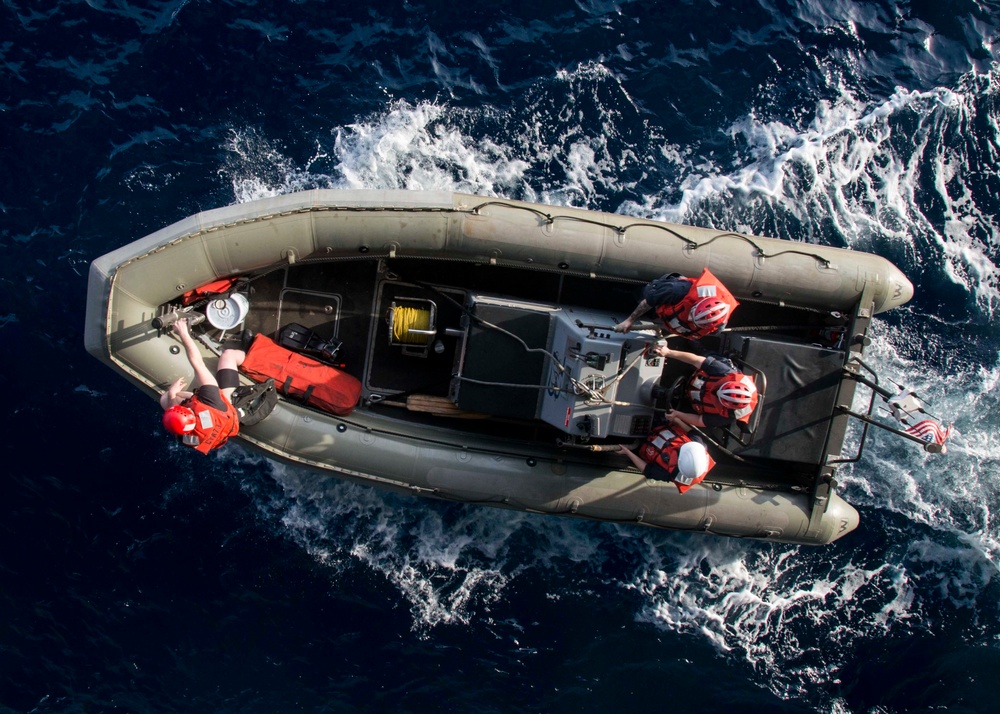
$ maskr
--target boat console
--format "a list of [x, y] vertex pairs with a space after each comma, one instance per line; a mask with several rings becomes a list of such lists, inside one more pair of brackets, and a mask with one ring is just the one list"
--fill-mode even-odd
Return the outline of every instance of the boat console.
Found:
[[653, 333], [615, 334], [612, 314], [597, 310], [531, 302], [496, 296], [474, 294], [469, 297], [469, 324], [456, 375], [452, 381], [451, 397], [461, 409], [504, 416], [539, 420], [567, 434], [581, 439], [646, 436], [652, 427], [654, 395], [662, 369], [661, 358], [645, 356], [647, 345], [657, 339]]

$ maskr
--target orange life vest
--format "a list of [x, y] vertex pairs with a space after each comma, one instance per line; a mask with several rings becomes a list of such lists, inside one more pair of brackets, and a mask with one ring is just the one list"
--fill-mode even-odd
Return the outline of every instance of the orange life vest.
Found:
[[[672, 480], [682, 494], [704, 479], [705, 475], [694, 477], [688, 477], [680, 473], [678, 466], [678, 459], [681, 447], [692, 440], [687, 434], [671, 426], [667, 425], [651, 433], [639, 450], [640, 457], [648, 463], [655, 463], [672, 476]], [[709, 472], [715, 464], [714, 460], [709, 456]]]
[[182, 442], [204, 454], [215, 448], [221, 447], [229, 438], [238, 434], [239, 430], [239, 423], [237, 411], [223, 394], [222, 398], [228, 407], [224, 412], [202, 402], [197, 396], [193, 396], [183, 402], [183, 406], [190, 408], [194, 412], [196, 421], [194, 430], [183, 435]]
[[[690, 378], [688, 386], [688, 391], [693, 410], [697, 415], [712, 414], [736, 419], [744, 423], [748, 423], [751, 415], [758, 402], [758, 396], [754, 382], [750, 377], [739, 372], [733, 372], [723, 375], [711, 375], [699, 368]], [[717, 394], [720, 387], [730, 381], [740, 382], [752, 389], [753, 395], [751, 403], [747, 406], [737, 410], [733, 410], [723, 405]]]
[[722, 328], [701, 327], [695, 324], [690, 317], [691, 310], [704, 298], [715, 297], [727, 304], [731, 316], [739, 303], [722, 283], [706, 268], [698, 279], [694, 281], [686, 295], [678, 302], [672, 305], [661, 305], [656, 308], [656, 313], [668, 329], [675, 334], [697, 340], [713, 333]]

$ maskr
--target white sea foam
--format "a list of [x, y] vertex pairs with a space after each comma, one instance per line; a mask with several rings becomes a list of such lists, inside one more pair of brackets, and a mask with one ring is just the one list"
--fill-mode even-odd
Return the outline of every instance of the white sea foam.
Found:
[[926, 355], [937, 350], [933, 338], [926, 337], [917, 343], [909, 338], [920, 325], [908, 324], [898, 329], [876, 322], [875, 339], [867, 352], [869, 361], [921, 393], [933, 403], [929, 410], [945, 424], [954, 426], [947, 455], [928, 455], [915, 445], [875, 431], [867, 441], [863, 459], [841, 476], [847, 499], [856, 504], [892, 511], [955, 539], [956, 558], [963, 558], [959, 544], [991, 563], [994, 573], [1000, 566], [1000, 527], [994, 515], [1000, 511], [1000, 448], [994, 404], [1000, 391], [1000, 365], [963, 364], [960, 357], [951, 358], [948, 371], [927, 370]]
[[384, 578], [410, 606], [414, 630], [423, 633], [442, 624], [467, 624], [474, 615], [502, 596], [511, 575], [505, 570], [505, 549], [512, 533], [520, 527], [524, 514], [506, 513], [494, 519], [476, 509], [461, 510], [456, 521], [444, 521], [448, 511], [423, 502], [418, 509], [412, 499], [395, 497], [378, 490], [272, 463], [271, 473], [283, 489], [283, 498], [260, 503], [270, 517], [280, 519], [285, 533], [297, 541], [335, 579], [347, 569], [359, 564]]
[[[985, 97], [994, 91], [991, 76], [970, 78], [961, 90], [942, 88], [924, 92], [899, 89], [883, 103], [871, 105], [860, 102], [844, 89], [838, 102], [820, 101], [811, 122], [801, 129], [778, 121], [761, 121], [751, 114], [732, 124], [727, 133], [746, 158], [734, 172], [705, 161], [683, 181], [680, 201], [670, 205], [657, 205], [655, 201], [625, 205], [639, 212], [675, 222], [686, 222], [705, 214], [732, 222], [734, 204], [764, 204], [777, 213], [794, 218], [797, 234], [780, 236], [817, 242], [841, 241], [864, 250], [885, 241], [908, 246], [913, 257], [940, 261], [945, 275], [968, 290], [990, 317], [1000, 305], [1000, 270], [994, 261], [1000, 244], [1000, 228], [991, 210], [982, 208], [983, 177], [972, 172], [964, 138], [973, 131]], [[665, 146], [662, 153], [689, 168], [689, 158], [679, 156], [676, 147]], [[996, 116], [985, 119], [997, 136]], [[984, 168], [995, 176], [998, 170], [992, 165]]]
[[509, 148], [496, 143], [489, 137], [473, 138], [460, 127], [468, 120], [463, 111], [449, 111], [442, 105], [427, 102], [416, 105], [400, 102], [391, 106], [385, 114], [335, 130], [333, 151], [343, 186], [353, 188], [444, 189], [494, 195], [520, 191], [522, 176], [528, 165]]
[[[316, 153], [302, 168], [253, 130], [233, 130], [229, 144], [232, 159], [223, 170], [230, 175], [237, 201], [242, 202], [314, 187], [431, 190], [451, 190], [491, 195], [520, 192], [522, 179], [527, 163], [513, 155], [512, 151], [488, 138], [473, 139], [461, 129], [462, 112], [448, 113], [443, 105], [427, 102], [416, 105], [400, 102], [388, 108], [384, 114], [334, 130], [331, 137], [318, 139]], [[319, 169], [319, 165], [335, 167], [328, 172]]]
[[[489, 106], [472, 110], [455, 108], [440, 102], [390, 102], [381, 112], [332, 129], [330, 135], [316, 137], [316, 153], [301, 166], [252, 128], [233, 128], [226, 146], [230, 158], [220, 172], [229, 178], [238, 203], [313, 187], [433, 190], [447, 190], [526, 199], [566, 205], [590, 205], [604, 193], [628, 188], [621, 178], [623, 171], [636, 170], [648, 160], [636, 153], [635, 138], [622, 135], [619, 125], [635, 124], [640, 111], [619, 80], [604, 65], [594, 62], [557, 73], [552, 82], [558, 91], [529, 91], [523, 100], [523, 117], [512, 119]], [[603, 93], [613, 96], [615, 108], [605, 107]], [[657, 133], [641, 122], [643, 138]], [[604, 129], [596, 132], [586, 128], [592, 121]], [[493, 137], [502, 133], [503, 142]]]
[[218, 170], [220, 174], [228, 178], [232, 186], [236, 202], [242, 203], [254, 200], [317, 187], [332, 187], [329, 178], [321, 173], [313, 173], [311, 165], [326, 156], [319, 147], [313, 158], [303, 167], [297, 166], [293, 160], [285, 155], [265, 137], [255, 130], [234, 128], [229, 133], [225, 147], [228, 153], [228, 159], [225, 165]]

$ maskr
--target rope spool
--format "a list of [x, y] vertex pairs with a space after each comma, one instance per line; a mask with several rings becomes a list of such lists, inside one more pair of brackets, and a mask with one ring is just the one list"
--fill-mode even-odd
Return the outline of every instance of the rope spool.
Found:
[[411, 330], [422, 330], [426, 331], [430, 329], [431, 310], [413, 307], [395, 306], [393, 313], [392, 324], [393, 338], [397, 343], [414, 344], [426, 344], [430, 339], [430, 335], [411, 332]]

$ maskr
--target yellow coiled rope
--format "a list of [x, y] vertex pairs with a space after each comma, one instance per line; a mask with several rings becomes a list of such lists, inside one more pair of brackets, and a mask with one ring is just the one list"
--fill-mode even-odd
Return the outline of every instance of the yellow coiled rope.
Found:
[[393, 338], [397, 343], [424, 344], [430, 340], [430, 335], [409, 332], [412, 330], [430, 330], [430, 310], [411, 307], [396, 306], [394, 310], [393, 317]]

